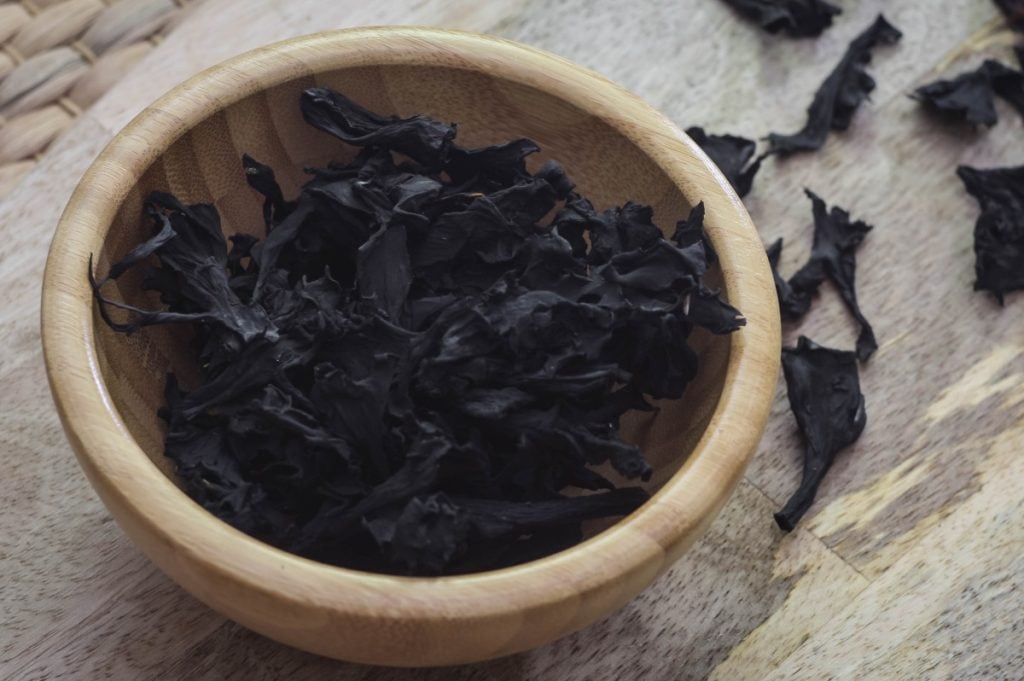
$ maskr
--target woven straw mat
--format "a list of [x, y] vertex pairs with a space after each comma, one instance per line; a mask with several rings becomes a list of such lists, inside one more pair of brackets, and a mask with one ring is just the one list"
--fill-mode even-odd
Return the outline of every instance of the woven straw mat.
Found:
[[7, 195], [32, 168], [41, 154], [80, 114], [123, 76], [177, 24], [187, 6], [203, 0], [21, 0], [17, 2], [0, 2], [0, 199]]

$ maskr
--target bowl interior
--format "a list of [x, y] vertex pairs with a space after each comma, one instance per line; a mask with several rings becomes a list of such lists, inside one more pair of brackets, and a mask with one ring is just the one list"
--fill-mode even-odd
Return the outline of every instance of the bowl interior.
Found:
[[[335, 88], [371, 110], [405, 116], [421, 113], [458, 124], [458, 142], [465, 146], [488, 145], [524, 136], [534, 139], [543, 150], [529, 159], [534, 168], [549, 157], [561, 162], [582, 192], [599, 210], [631, 200], [653, 206], [657, 225], [670, 234], [676, 220], [686, 216], [691, 206], [666, 175], [622, 133], [597, 118], [547, 92], [468, 69], [455, 67], [393, 65], [347, 68], [291, 80], [222, 108], [173, 142], [145, 172], [127, 196], [110, 227], [95, 266], [100, 273], [150, 234], [148, 222], [142, 219], [142, 201], [153, 190], [169, 191], [187, 202], [212, 202], [218, 208], [226, 235], [244, 232], [262, 236], [261, 198], [246, 185], [240, 159], [244, 152], [273, 167], [287, 197], [295, 194], [306, 178], [302, 167], [353, 158], [355, 150], [306, 124], [299, 113], [299, 93], [314, 85]], [[150, 327], [130, 336], [112, 332], [94, 311], [94, 329], [99, 367], [113, 402], [131, 434], [155, 465], [173, 479], [173, 470], [163, 455], [163, 425], [158, 416], [167, 371], [175, 371], [186, 385], [196, 374], [187, 327]], [[697, 332], [692, 343], [700, 356], [700, 372], [681, 400], [660, 403], [658, 412], [629, 414], [623, 421], [624, 437], [641, 446], [656, 472], [647, 486], [652, 493], [665, 483], [684, 463], [711, 419], [724, 384], [730, 345], [727, 338]], [[158, 297], [140, 292], [141, 272], [135, 271], [108, 285], [107, 294], [143, 307], [158, 308]], [[711, 271], [709, 284], [720, 285], [721, 272]], [[597, 523], [591, 533], [604, 527]]]

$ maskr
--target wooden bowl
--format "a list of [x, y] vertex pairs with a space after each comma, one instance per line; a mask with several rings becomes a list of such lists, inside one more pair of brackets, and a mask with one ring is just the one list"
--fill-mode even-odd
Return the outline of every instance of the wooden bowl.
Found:
[[[147, 108], [113, 140], [82, 179], [60, 222], [49, 256], [43, 291], [43, 339], [48, 376], [60, 416], [82, 468], [112, 514], [141, 549], [175, 581], [220, 613], [271, 638], [316, 653], [358, 662], [402, 666], [445, 665], [483, 660], [539, 646], [581, 628], [625, 604], [684, 552], [707, 527], [739, 480], [763, 430], [776, 382], [780, 341], [777, 302], [762, 244], [743, 207], [718, 170], [672, 123], [636, 97], [600, 76], [551, 54], [481, 35], [417, 28], [365, 28], [304, 37], [257, 50], [200, 73]], [[528, 135], [545, 150], [537, 159], [559, 158], [583, 192], [604, 207], [631, 199], [653, 205], [657, 222], [666, 229], [700, 200], [706, 204], [708, 231], [720, 258], [719, 283], [749, 323], [729, 337], [696, 336], [702, 370], [683, 399], [625, 423], [626, 436], [642, 445], [655, 470], [652, 499], [633, 514], [567, 551], [499, 571], [443, 578], [409, 578], [364, 573], [305, 560], [252, 539], [209, 514], [180, 490], [163, 455], [163, 427], [157, 416], [167, 369], [188, 372], [184, 330], [157, 326], [128, 337], [109, 331], [96, 312], [86, 277], [91, 253], [100, 272], [144, 237], [141, 202], [152, 189], [168, 190], [189, 202], [213, 201], [221, 212], [227, 234], [261, 227], [260, 203], [244, 181], [239, 158], [244, 151], [274, 167], [287, 191], [294, 192], [304, 178], [300, 168], [353, 154], [303, 122], [298, 110], [300, 91], [315, 84], [336, 88], [373, 110], [408, 115], [419, 112], [459, 124], [460, 143], [487, 144]], [[139, 281], [122, 278], [123, 297], [153, 305], [134, 291]]]

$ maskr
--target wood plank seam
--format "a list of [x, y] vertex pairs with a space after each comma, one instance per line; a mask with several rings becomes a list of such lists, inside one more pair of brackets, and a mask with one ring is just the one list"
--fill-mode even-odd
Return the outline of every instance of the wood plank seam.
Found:
[[[810, 536], [825, 550], [869, 583], [873, 580], [862, 573], [859, 569], [837, 553], [809, 528], [799, 527], [795, 531], [801, 531], [805, 532]], [[747, 483], [758, 493], [764, 497], [771, 506], [779, 506], [778, 502], [773, 499], [757, 484], [747, 476], [745, 475], [743, 480]]]

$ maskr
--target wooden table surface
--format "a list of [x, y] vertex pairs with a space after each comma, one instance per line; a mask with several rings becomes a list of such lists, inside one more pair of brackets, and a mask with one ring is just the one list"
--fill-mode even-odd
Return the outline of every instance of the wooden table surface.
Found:
[[[954, 175], [956, 165], [998, 166], [1024, 163], [1024, 130], [1019, 116], [1002, 106], [999, 126], [973, 134], [935, 123], [904, 95], [916, 85], [994, 56], [1010, 60], [1007, 35], [978, 39], [999, 21], [992, 3], [977, 0], [848, 0], [834, 27], [815, 41], [766, 36], [713, 0], [489, 0], [409, 0], [369, 3], [358, 0], [208, 0], [49, 151], [23, 185], [0, 205], [0, 656], [0, 679], [325, 679], [391, 681], [711, 679], [1021, 679], [1024, 667], [1024, 295], [1010, 295], [1005, 308], [973, 290], [972, 227], [978, 211]], [[882, 349], [861, 371], [869, 424], [860, 442], [840, 457], [799, 530], [785, 536], [770, 517], [796, 485], [800, 468], [799, 440], [781, 386], [765, 438], [739, 490], [701, 542], [634, 602], [595, 626], [539, 650], [479, 665], [445, 670], [395, 670], [348, 665], [291, 650], [240, 628], [194, 600], [150, 565], [113, 523], [74, 461], [51, 404], [42, 366], [38, 327], [39, 288], [47, 247], [60, 210], [86, 166], [119, 128], [157, 95], [205, 66], [267, 42], [318, 30], [363, 24], [412, 23], [444, 25], [494, 33], [559, 53], [604, 73], [645, 97], [679, 124], [752, 137], [798, 129], [813, 92], [855, 35], [883, 8], [905, 35], [899, 46], [877, 49], [872, 69], [879, 86], [847, 134], [832, 135], [824, 151], [766, 165], [746, 202], [765, 242], [785, 236], [784, 272], [793, 272], [810, 250], [811, 220], [804, 185], [876, 226], [859, 252], [858, 282], [862, 307], [876, 329]], [[827, 289], [804, 323], [785, 329], [790, 344], [800, 332], [828, 345], [852, 347], [855, 331], [835, 292]], [[939, 68], [950, 54], [961, 55], [950, 67]]]

